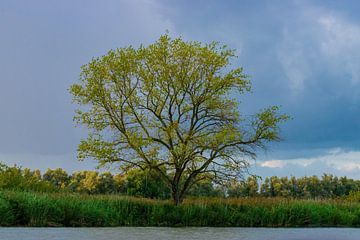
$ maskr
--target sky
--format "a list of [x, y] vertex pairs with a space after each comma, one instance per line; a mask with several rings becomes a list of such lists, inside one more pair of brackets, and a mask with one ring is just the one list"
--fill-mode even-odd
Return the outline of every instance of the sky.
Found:
[[95, 57], [106, 54], [108, 50], [131, 45], [150, 44], [167, 31], [171, 36], [204, 42], [218, 41], [236, 50], [238, 57], [233, 64], [243, 67], [246, 74], [251, 75], [252, 93], [241, 96], [239, 111], [251, 114], [269, 105], [280, 105], [282, 110], [293, 118], [281, 127], [282, 142], [270, 144], [266, 151], [260, 151], [256, 160], [252, 165], [251, 172], [261, 176], [294, 176], [332, 174], [360, 179], [360, 14], [360, 2], [355, 0], [331, 1], [298, 1], [264, 0], [260, 1], [244, 0], [240, 1], [192, 0], [177, 1], [173, 0], [106, 0], [102, 1], [88, 0], [32, 0], [1, 0], [0, 8], [0, 160], [6, 163], [42, 169], [61, 167], [69, 171], [91, 169], [96, 166], [96, 162], [91, 160], [80, 162], [76, 160], [76, 149], [80, 140], [86, 136], [87, 131], [73, 122], [75, 108], [67, 88], [79, 79], [80, 67]]

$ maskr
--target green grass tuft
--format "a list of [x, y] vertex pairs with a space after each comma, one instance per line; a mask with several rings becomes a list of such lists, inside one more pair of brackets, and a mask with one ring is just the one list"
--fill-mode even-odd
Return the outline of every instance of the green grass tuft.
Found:
[[111, 195], [90, 195], [55, 193], [38, 193], [15, 191], [0, 191], [0, 226], [30, 226], [38, 227], [42, 226], [89, 227], [120, 226], [195, 226], [236, 227], [321, 227], [325, 226], [348, 227], [360, 227], [360, 203], [343, 200], [293, 200], [277, 198], [219, 199], [215, 198], [188, 199], [180, 206], [173, 205], [170, 201], [162, 200], [157, 200]]

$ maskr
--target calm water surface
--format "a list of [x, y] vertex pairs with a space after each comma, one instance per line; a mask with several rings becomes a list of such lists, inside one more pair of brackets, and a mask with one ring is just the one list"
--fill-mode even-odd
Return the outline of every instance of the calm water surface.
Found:
[[360, 229], [346, 228], [319, 228], [303, 229], [299, 228], [293, 229], [283, 229], [279, 228], [275, 229], [267, 228], [155, 228], [149, 227], [145, 228], [139, 227], [121, 227], [119, 228], [0, 228], [0, 239], [3, 240], [56, 240], [130, 240], [148, 240], [152, 239], [159, 240], [176, 240], [187, 239], [203, 240], [260, 240], [360, 240]]

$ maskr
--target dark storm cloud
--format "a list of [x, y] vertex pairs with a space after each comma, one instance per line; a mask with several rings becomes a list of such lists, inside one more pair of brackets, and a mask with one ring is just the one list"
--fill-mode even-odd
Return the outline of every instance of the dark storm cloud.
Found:
[[[272, 145], [270, 153], [258, 156], [263, 160], [310, 158], [316, 153], [326, 154], [327, 149], [340, 148], [344, 151], [359, 152], [360, 112], [360, 18], [357, 13], [360, 7], [357, 1], [297, 1], [144, 1], [32, 1], [1, 1], [0, 6], [0, 71], [1, 75], [0, 102], [1, 117], [0, 122], [0, 156], [18, 160], [18, 154], [27, 155], [35, 165], [36, 156], [52, 155], [58, 164], [67, 165], [73, 156], [78, 142], [85, 133], [84, 129], [75, 129], [72, 120], [74, 107], [66, 89], [77, 80], [81, 65], [113, 48], [131, 44], [150, 43], [167, 30], [174, 36], [180, 35], [189, 40], [211, 41], [217, 40], [237, 49], [238, 59], [233, 63], [243, 66], [246, 73], [250, 75], [253, 83], [253, 92], [242, 99], [241, 110], [249, 114], [269, 105], [281, 105], [283, 111], [288, 113], [294, 118], [282, 127], [284, 142]], [[290, 173], [297, 165], [286, 165], [293, 167], [282, 168]], [[312, 167], [317, 168], [318, 164], [313, 163]]]
[[[355, 1], [345, 1], [340, 8], [333, 2], [328, 4], [322, 1], [257, 1], [254, 5], [253, 1], [230, 1], [220, 5], [215, 1], [211, 1], [207, 6], [194, 5], [190, 8], [185, 4], [173, 7], [178, 11], [172, 15], [177, 19], [176, 29], [184, 32], [188, 35], [202, 40], [216, 39], [229, 44], [232, 48], [237, 48], [240, 56], [236, 62], [244, 67], [246, 72], [252, 76], [253, 88], [253, 94], [245, 97], [242, 106], [245, 111], [250, 112], [270, 104], [281, 105], [283, 110], [291, 115], [294, 119], [283, 127], [283, 136], [286, 141], [276, 145], [276, 149], [284, 149], [298, 151], [301, 155], [301, 149], [311, 149], [341, 147], [359, 149], [360, 115], [359, 99], [360, 93], [360, 65], [356, 63], [360, 58], [360, 20], [354, 17], [354, 10], [357, 6]], [[186, 12], [187, 17], [183, 19], [181, 13]], [[275, 151], [273, 156], [279, 156]]]

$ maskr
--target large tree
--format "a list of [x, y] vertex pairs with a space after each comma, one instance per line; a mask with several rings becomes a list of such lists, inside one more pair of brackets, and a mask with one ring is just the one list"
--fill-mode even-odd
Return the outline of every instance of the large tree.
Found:
[[286, 115], [278, 114], [278, 107], [270, 107], [251, 117], [247, 118], [238, 112], [238, 95], [250, 90], [250, 81], [241, 68], [230, 66], [234, 56], [234, 51], [217, 43], [203, 44], [195, 41], [187, 42], [180, 38], [172, 39], [167, 35], [162, 35], [154, 44], [137, 48], [129, 47], [112, 50], [102, 57], [95, 58], [82, 67], [80, 81], [70, 87], [74, 101], [82, 106], [77, 112], [75, 119], [90, 130], [88, 138], [80, 143], [78, 150], [78, 159], [95, 158], [101, 164], [118, 163], [123, 172], [133, 168], [146, 169], [157, 172], [170, 189], [175, 204], [179, 204], [193, 184], [206, 178], [218, 181], [242, 177], [243, 170], [247, 168], [250, 157], [254, 157], [258, 147], [263, 147], [265, 143], [279, 139], [279, 123], [287, 119]]

